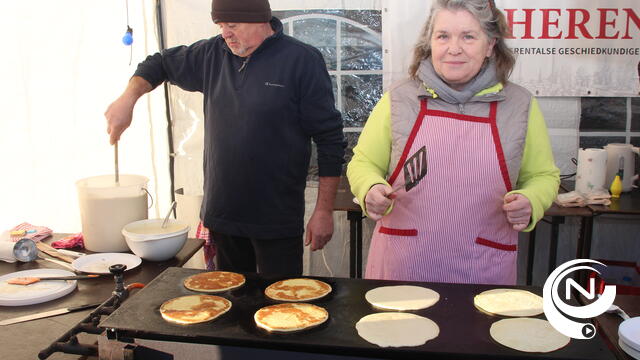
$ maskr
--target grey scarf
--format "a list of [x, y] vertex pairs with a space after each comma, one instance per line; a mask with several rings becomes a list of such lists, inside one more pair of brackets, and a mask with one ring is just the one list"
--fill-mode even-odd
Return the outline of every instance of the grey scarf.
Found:
[[465, 104], [476, 94], [480, 91], [490, 87], [498, 83], [496, 73], [495, 62], [492, 60], [481, 68], [478, 74], [460, 91], [454, 89], [442, 80], [433, 67], [431, 60], [428, 58], [422, 60], [417, 73], [418, 77], [427, 88], [433, 89], [438, 96], [448, 103], [455, 104]]

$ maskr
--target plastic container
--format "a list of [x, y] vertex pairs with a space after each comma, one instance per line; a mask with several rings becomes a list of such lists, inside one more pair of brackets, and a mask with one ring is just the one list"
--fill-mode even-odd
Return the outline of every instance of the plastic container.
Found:
[[79, 202], [85, 249], [96, 252], [124, 252], [129, 250], [121, 231], [127, 223], [148, 218], [148, 204], [146, 187], [148, 182], [147, 177], [136, 175], [119, 175], [119, 181], [116, 185], [114, 175], [105, 175], [82, 179], [76, 182]]
[[186, 241], [190, 226], [183, 221], [172, 219], [169, 220], [165, 228], [161, 227], [163, 219], [151, 219], [147, 220], [141, 220], [128, 224], [122, 229], [122, 233], [125, 237], [126, 241], [133, 253], [143, 259], [153, 261], [162, 261], [167, 260], [175, 256], [182, 248]]

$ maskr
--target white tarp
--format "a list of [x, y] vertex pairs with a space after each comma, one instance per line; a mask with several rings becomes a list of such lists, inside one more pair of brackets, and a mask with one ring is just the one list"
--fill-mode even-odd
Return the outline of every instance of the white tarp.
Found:
[[[81, 178], [114, 173], [114, 149], [109, 144], [104, 113], [108, 105], [122, 93], [138, 62], [158, 48], [155, 14], [155, 0], [129, 1], [129, 23], [134, 31], [133, 52], [120, 41], [126, 30], [127, 18], [125, 1], [102, 0], [98, 1], [66, 0], [48, 0], [0, 1], [0, 31], [2, 35], [3, 54], [0, 60], [0, 77], [4, 83], [0, 90], [0, 175], [0, 233], [24, 222], [49, 227], [56, 232], [76, 233], [81, 231], [79, 210], [75, 182]], [[144, 175], [150, 179], [149, 189], [157, 205], [150, 211], [149, 216], [156, 217], [166, 212], [170, 202], [166, 121], [163, 92], [155, 92], [140, 99], [135, 111], [133, 124], [124, 134], [119, 145], [121, 173]]]
[[[525, 87], [539, 96], [614, 96], [627, 97], [640, 95], [639, 67], [640, 63], [640, 1], [636, 0], [496, 0], [496, 7], [512, 15], [514, 39], [508, 40], [508, 45], [518, 53], [516, 66], [510, 80]], [[413, 47], [429, 12], [431, 2], [422, 0], [383, 0], [383, 42], [385, 49], [385, 70], [389, 72], [385, 80], [385, 88], [392, 82], [405, 77], [408, 66], [412, 59]]]

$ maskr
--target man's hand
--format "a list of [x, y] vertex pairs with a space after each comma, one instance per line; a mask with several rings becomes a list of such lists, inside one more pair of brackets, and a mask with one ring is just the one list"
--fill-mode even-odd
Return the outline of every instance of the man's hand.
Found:
[[508, 220], [513, 225], [513, 229], [517, 231], [522, 231], [530, 224], [532, 210], [530, 201], [527, 197], [521, 194], [509, 194], [504, 197], [503, 211], [504, 210]]
[[119, 141], [121, 135], [130, 125], [132, 121], [133, 110], [136, 103], [139, 98], [153, 89], [150, 83], [141, 77], [137, 76], [133, 76], [129, 81], [127, 87], [121, 96], [112, 103], [107, 109], [104, 114], [107, 121], [107, 132], [110, 136], [110, 144], [112, 145]]
[[107, 132], [110, 136], [110, 144], [112, 145], [119, 141], [121, 135], [130, 125], [132, 121], [133, 109], [135, 104], [135, 100], [133, 101], [127, 97], [121, 96], [112, 103], [107, 109], [104, 114], [107, 121]]
[[333, 219], [332, 212], [330, 211], [315, 210], [312, 215], [307, 225], [305, 236], [305, 245], [307, 246], [311, 245], [311, 250], [313, 251], [322, 249], [332, 238], [333, 230]]
[[389, 207], [392, 203], [392, 197], [393, 190], [391, 187], [384, 184], [377, 184], [372, 186], [365, 197], [365, 208], [367, 213], [370, 218], [376, 221], [382, 218], [385, 213]]

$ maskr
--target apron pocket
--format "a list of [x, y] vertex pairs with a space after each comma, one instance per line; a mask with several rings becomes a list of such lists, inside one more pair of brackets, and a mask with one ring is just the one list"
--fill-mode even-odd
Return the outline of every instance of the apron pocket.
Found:
[[478, 244], [497, 249], [505, 251], [516, 251], [517, 249], [517, 245], [512, 245], [504, 244], [478, 237], [475, 241]]
[[418, 232], [417, 229], [404, 229], [390, 228], [382, 226], [381, 225], [378, 231], [380, 232], [378, 233], [388, 234], [386, 235], [407, 236], [417, 236]]

